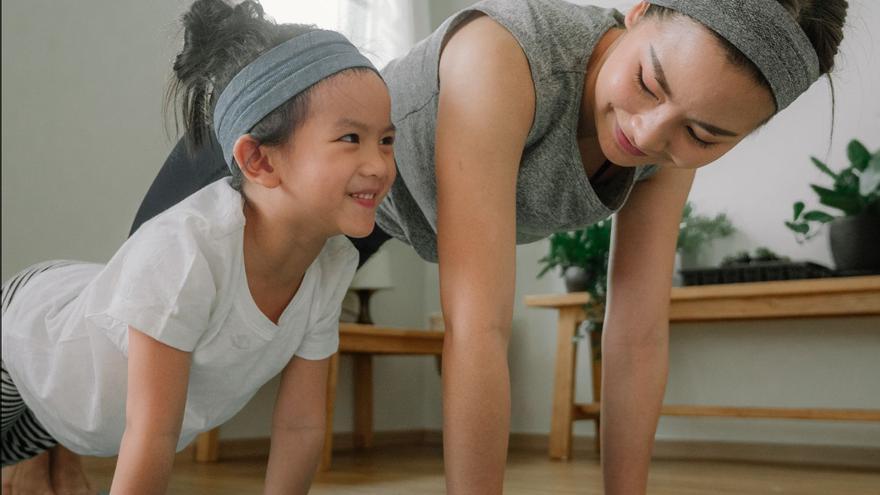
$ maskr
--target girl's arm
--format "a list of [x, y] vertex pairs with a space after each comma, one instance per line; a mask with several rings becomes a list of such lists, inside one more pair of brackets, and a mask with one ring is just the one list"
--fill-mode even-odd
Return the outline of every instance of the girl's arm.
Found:
[[487, 17], [479, 17], [460, 29], [448, 42], [440, 61], [440, 92], [436, 137], [437, 217], [440, 293], [446, 328], [443, 358], [444, 455], [448, 494], [498, 494], [502, 492], [510, 417], [510, 396], [507, 354], [513, 305], [515, 280], [516, 182], [521, 156], [534, 114], [534, 90], [526, 57], [510, 33]]
[[190, 364], [190, 353], [176, 349], [160, 342], [134, 328], [129, 326], [128, 385], [126, 404], [126, 425], [110, 493], [127, 494], [164, 494], [167, 489], [185, 408]]
[[613, 222], [613, 235], [609, 272], [609, 288], [603, 337], [603, 361], [601, 411], [601, 454], [606, 495], [645, 494], [653, 443], [666, 383], [668, 364], [668, 311], [675, 250], [681, 215], [694, 175], [694, 171], [662, 168], [654, 177], [636, 185], [627, 202]]
[[266, 477], [265, 494], [307, 494], [320, 460], [326, 426], [326, 400], [329, 359], [309, 360], [294, 356], [283, 372], [273, 414], [270, 452]]

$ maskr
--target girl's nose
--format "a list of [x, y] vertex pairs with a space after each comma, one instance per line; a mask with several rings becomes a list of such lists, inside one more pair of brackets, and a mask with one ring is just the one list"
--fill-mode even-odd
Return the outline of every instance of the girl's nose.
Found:
[[393, 154], [388, 153], [380, 147], [378, 145], [374, 150], [370, 151], [368, 156], [365, 157], [361, 169], [361, 173], [367, 176], [374, 176], [380, 179], [386, 179], [390, 174], [394, 172], [394, 165]]

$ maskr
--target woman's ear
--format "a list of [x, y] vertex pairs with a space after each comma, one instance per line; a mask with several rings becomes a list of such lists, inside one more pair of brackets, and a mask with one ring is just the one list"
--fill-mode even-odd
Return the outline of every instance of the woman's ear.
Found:
[[628, 29], [630, 29], [638, 23], [642, 18], [650, 5], [647, 1], [640, 1], [631, 8], [627, 13], [624, 20], [625, 26]]
[[233, 155], [243, 175], [248, 181], [256, 183], [268, 188], [273, 188], [278, 186], [280, 179], [274, 169], [270, 164], [269, 155], [259, 141], [254, 138], [249, 134], [244, 134], [238, 138], [233, 147]]

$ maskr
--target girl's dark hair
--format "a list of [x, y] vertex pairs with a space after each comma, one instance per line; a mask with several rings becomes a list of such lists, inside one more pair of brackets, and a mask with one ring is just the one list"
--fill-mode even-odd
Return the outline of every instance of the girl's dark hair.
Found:
[[[821, 74], [827, 75], [832, 88], [832, 109], [834, 99], [833, 84], [830, 75], [839, 46], [843, 38], [843, 31], [848, 5], [847, 0], [777, 0], [795, 19], [806, 34], [817, 53]], [[770, 91], [769, 83], [754, 63], [750, 60], [730, 42], [714, 32], [710, 30], [725, 48], [730, 62], [747, 70], [754, 80]], [[651, 4], [646, 12], [646, 16], [666, 17], [681, 14], [670, 9]]]
[[[184, 45], [173, 65], [174, 74], [166, 96], [166, 112], [171, 105], [178, 104], [185, 131], [185, 139], [191, 149], [207, 143], [213, 130], [213, 112], [217, 99], [230, 80], [244, 67], [266, 51], [294, 37], [317, 29], [314, 25], [278, 24], [266, 16], [261, 5], [255, 1], [247, 0], [233, 7], [221, 0], [196, 0], [182, 18], [184, 33]], [[308, 113], [308, 90], [298, 94], [266, 116], [248, 132], [263, 144], [283, 144]], [[237, 167], [232, 167], [234, 184], [240, 188], [241, 174]], [[175, 113], [175, 125], [179, 121]]]

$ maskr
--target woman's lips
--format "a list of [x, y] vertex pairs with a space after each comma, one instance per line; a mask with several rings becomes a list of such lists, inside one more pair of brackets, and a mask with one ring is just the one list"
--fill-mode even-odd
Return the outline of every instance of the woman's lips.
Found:
[[639, 157], [646, 156], [646, 154], [640, 150], [640, 149], [633, 145], [620, 128], [619, 126], [615, 126], [615, 136], [618, 144], [620, 148], [631, 155]]

